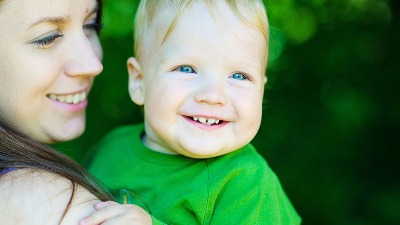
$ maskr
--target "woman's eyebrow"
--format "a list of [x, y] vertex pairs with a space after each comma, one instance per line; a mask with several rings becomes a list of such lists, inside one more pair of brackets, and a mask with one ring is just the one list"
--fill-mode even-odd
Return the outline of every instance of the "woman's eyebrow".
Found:
[[69, 14], [68, 16], [54, 17], [45, 17], [41, 18], [37, 21], [33, 23], [30, 27], [31, 29], [34, 25], [35, 26], [42, 23], [53, 23], [66, 24], [70, 22], [71, 18], [71, 17]]
[[99, 6], [97, 3], [88, 13], [87, 15], [89, 16], [98, 12], [99, 8]]

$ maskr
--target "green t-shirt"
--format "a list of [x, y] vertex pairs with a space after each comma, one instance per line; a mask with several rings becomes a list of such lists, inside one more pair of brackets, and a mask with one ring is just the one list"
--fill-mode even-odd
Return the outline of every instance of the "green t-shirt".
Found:
[[[141, 141], [141, 136], [144, 131], [143, 124], [117, 128], [105, 137], [89, 154], [87, 161], [88, 169], [114, 193], [119, 197], [130, 203], [136, 204], [147, 210], [157, 219], [167, 224], [180, 224], [184, 225], [201, 224], [246, 224], [279, 225], [300, 224], [301, 220], [283, 190], [277, 177], [269, 167], [263, 157], [258, 154], [252, 145], [247, 145], [243, 148], [222, 156], [206, 159], [198, 159], [190, 158], [180, 155], [172, 155], [164, 154], [150, 150]], [[120, 197], [118, 193], [124, 193]]]

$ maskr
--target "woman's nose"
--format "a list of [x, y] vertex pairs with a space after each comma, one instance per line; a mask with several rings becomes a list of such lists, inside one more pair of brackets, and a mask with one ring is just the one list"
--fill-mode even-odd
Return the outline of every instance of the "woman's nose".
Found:
[[87, 39], [89, 38], [82, 34], [78, 41], [72, 41], [73, 44], [69, 45], [67, 51], [70, 51], [70, 56], [65, 67], [65, 73], [69, 76], [96, 76], [100, 74], [103, 70], [103, 66], [101, 62], [102, 55], [102, 51], [101, 46], [97, 37], [93, 40]]

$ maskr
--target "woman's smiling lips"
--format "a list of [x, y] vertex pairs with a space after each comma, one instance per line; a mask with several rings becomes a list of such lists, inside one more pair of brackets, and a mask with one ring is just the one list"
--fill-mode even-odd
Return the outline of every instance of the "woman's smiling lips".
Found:
[[86, 90], [81, 92], [73, 94], [49, 94], [48, 96], [50, 99], [58, 101], [63, 103], [72, 104], [77, 104], [85, 100], [86, 100], [87, 95]]
[[76, 112], [81, 111], [81, 110], [86, 108], [88, 103], [87, 98], [87, 89], [85, 89], [85, 90], [71, 94], [56, 94], [52, 93], [47, 95], [48, 98], [53, 102], [58, 105], [71, 112]]

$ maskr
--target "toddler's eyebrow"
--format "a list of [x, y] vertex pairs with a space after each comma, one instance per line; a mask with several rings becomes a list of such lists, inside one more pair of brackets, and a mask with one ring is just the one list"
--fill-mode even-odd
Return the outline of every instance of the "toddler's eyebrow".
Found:
[[262, 70], [263, 68], [263, 64], [261, 60], [259, 61], [261, 62], [255, 61], [242, 61], [238, 60], [236, 61], [232, 61], [234, 62], [233, 65], [240, 67], [245, 67], [257, 70]]

